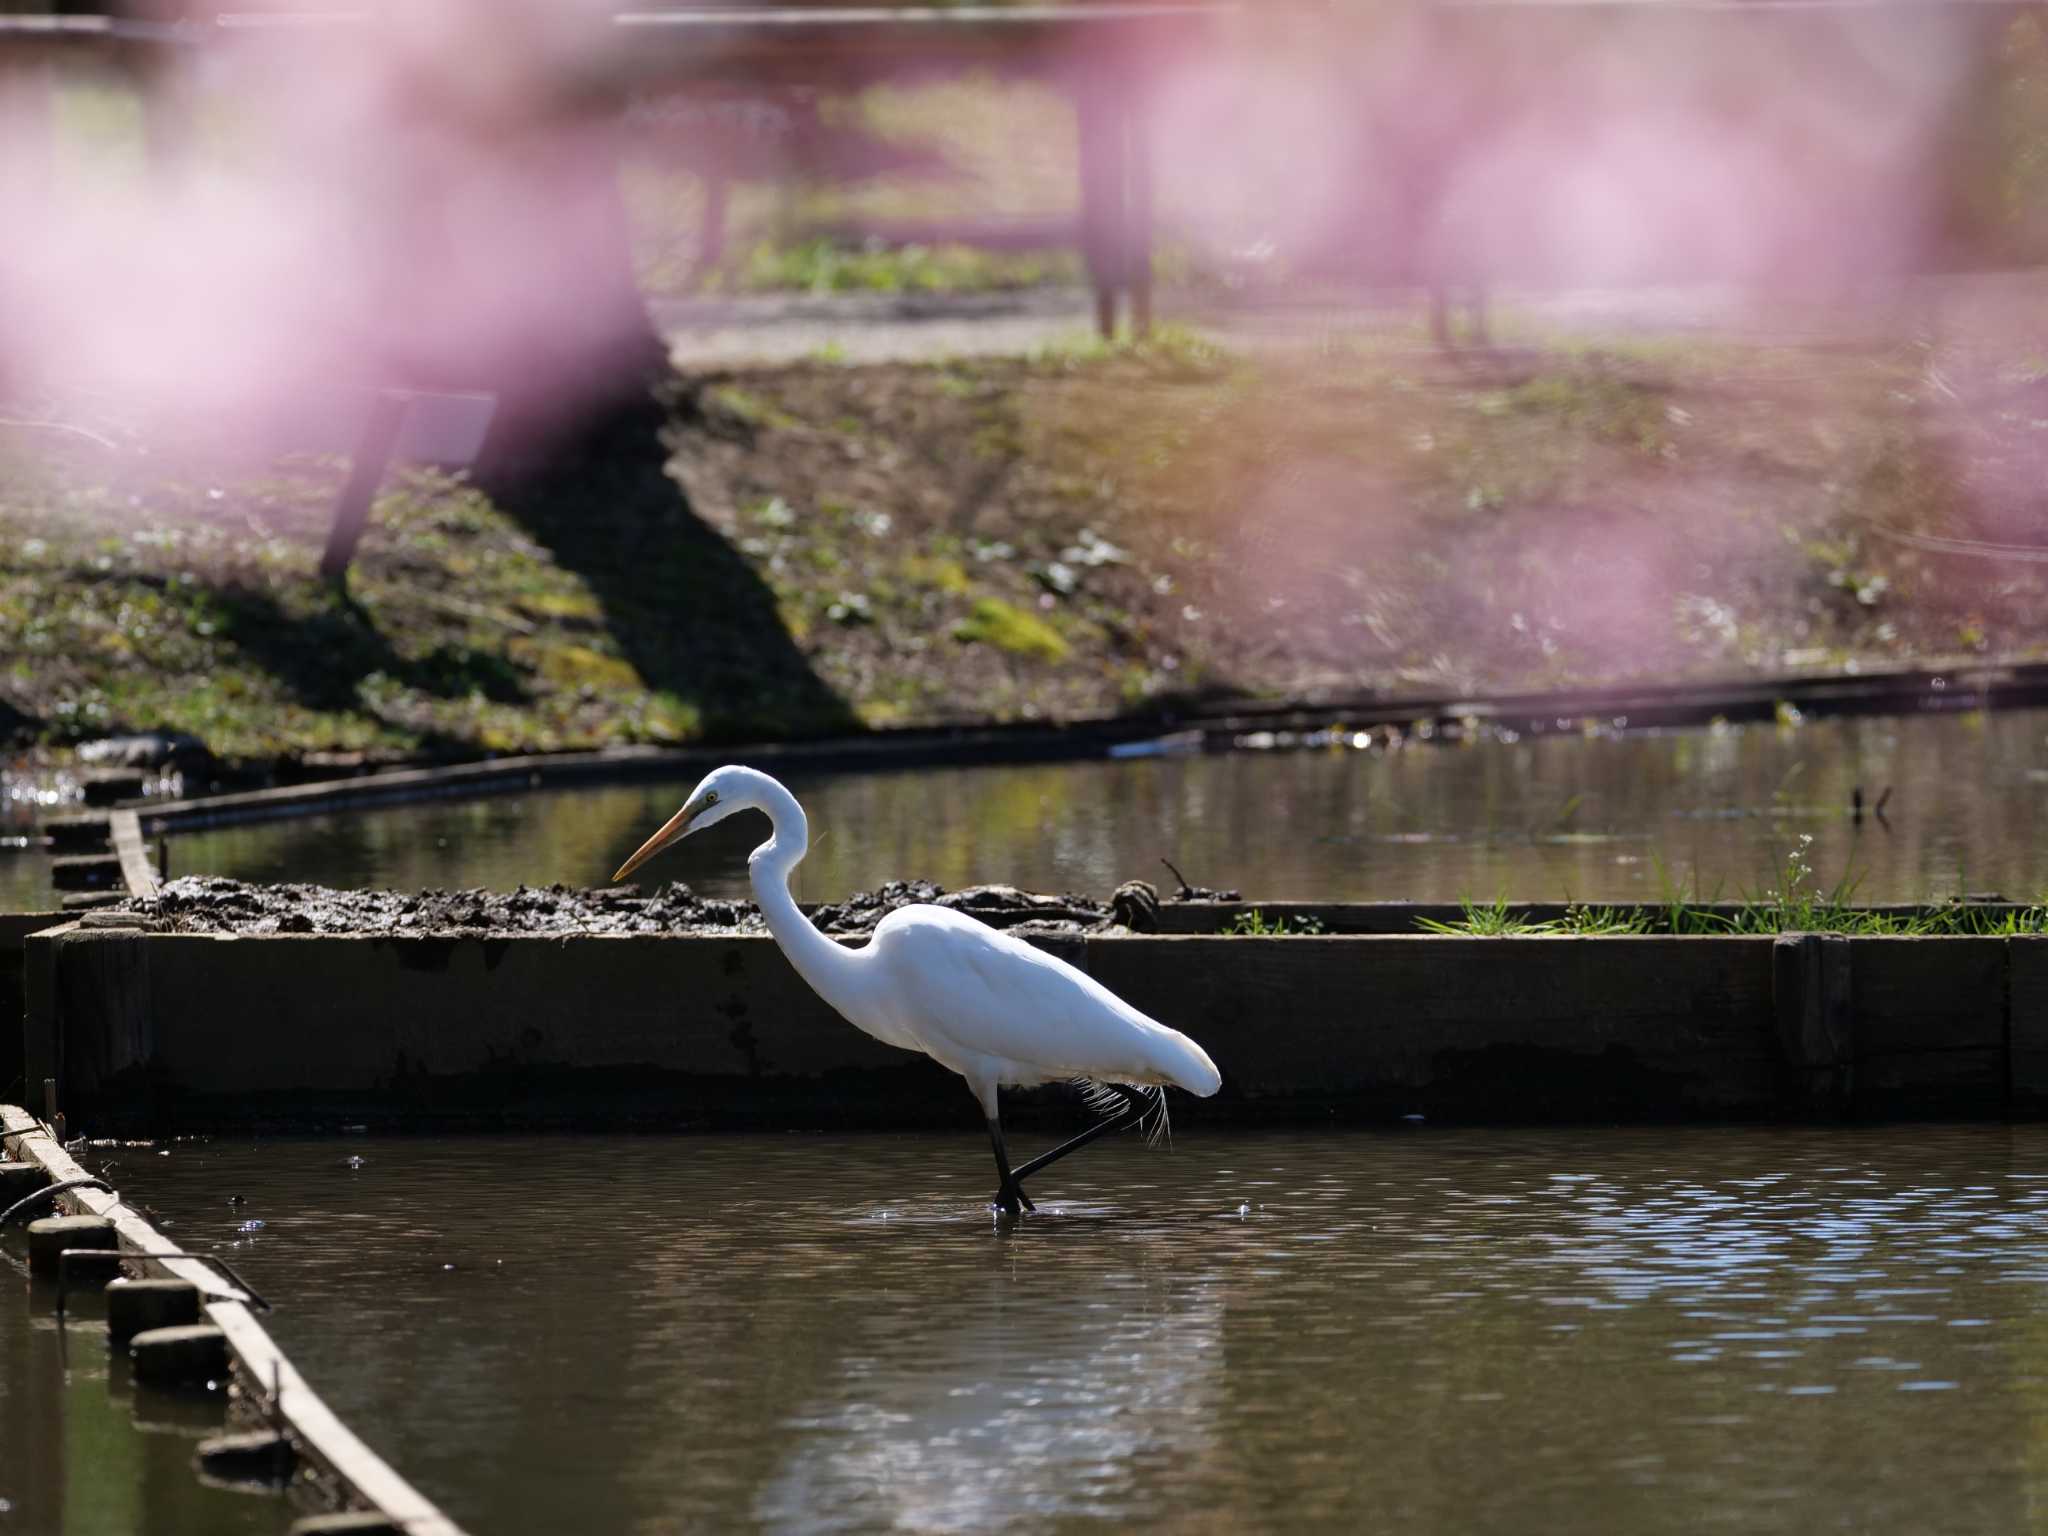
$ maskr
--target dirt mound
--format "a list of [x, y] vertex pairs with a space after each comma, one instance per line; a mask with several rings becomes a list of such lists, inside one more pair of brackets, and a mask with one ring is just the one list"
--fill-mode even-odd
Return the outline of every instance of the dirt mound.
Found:
[[[520, 887], [512, 892], [341, 890], [306, 884], [253, 884], [212, 876], [188, 876], [167, 883], [155, 898], [130, 902], [127, 909], [149, 916], [169, 931], [246, 934], [559, 935], [580, 933], [654, 934], [767, 931], [754, 904], [701, 898], [682, 882], [671, 882], [650, 895], [631, 885], [594, 889]], [[894, 882], [815, 909], [814, 921], [834, 934], [867, 934], [890, 912], [908, 904], [929, 903], [960, 910], [995, 926], [1029, 932], [1078, 932], [1113, 924], [1110, 906], [1084, 897], [1036, 895], [1005, 886], [979, 886], [948, 894], [932, 882]]]

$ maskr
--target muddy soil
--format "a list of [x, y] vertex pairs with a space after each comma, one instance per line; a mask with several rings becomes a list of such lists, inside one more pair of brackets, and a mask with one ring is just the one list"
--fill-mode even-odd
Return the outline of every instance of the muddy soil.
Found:
[[[754, 904], [702, 898], [680, 881], [650, 893], [631, 885], [582, 890], [560, 885], [501, 892], [483, 890], [439, 891], [340, 890], [305, 884], [250, 884], [217, 876], [191, 876], [170, 881], [154, 899], [132, 901], [124, 908], [151, 917], [165, 930], [192, 933], [430, 935], [695, 934], [768, 931]], [[891, 910], [924, 902], [968, 913], [993, 926], [1029, 933], [1070, 933], [1145, 925], [1149, 889], [1134, 881], [1109, 902], [1076, 895], [1044, 895], [989, 884], [949, 893], [930, 881], [895, 882], [813, 910], [813, 920], [826, 932], [844, 935], [868, 934]]]

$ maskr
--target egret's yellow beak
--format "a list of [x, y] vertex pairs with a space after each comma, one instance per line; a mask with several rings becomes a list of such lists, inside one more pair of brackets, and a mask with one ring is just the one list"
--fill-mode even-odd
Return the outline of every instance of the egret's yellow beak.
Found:
[[687, 835], [694, 820], [714, 802], [716, 796], [706, 793], [695, 798], [687, 804], [640, 847], [618, 870], [612, 878], [615, 882], [623, 879], [665, 848]]

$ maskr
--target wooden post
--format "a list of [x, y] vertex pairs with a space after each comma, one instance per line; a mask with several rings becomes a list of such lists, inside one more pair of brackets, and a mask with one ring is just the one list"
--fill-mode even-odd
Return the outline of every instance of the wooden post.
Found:
[[1115, 338], [1119, 291], [1128, 295], [1131, 335], [1140, 341], [1150, 334], [1153, 316], [1152, 270], [1153, 188], [1151, 148], [1144, 105], [1147, 95], [1144, 63], [1133, 46], [1123, 46], [1087, 59], [1075, 80], [1081, 191], [1081, 246], [1095, 291], [1097, 327], [1104, 339]]
[[32, 219], [40, 216], [50, 194], [54, 167], [54, 83], [52, 67], [33, 44], [17, 45], [19, 57], [0, 60], [0, 209], [7, 209], [11, 218]]
[[1850, 1005], [1850, 940], [1841, 934], [1787, 933], [1773, 943], [1772, 993], [1780, 1044], [1793, 1081], [1795, 1101], [1806, 1108], [1841, 1113], [1853, 1104], [1854, 1020]]
[[31, 1094], [40, 1094], [47, 1082], [52, 1099], [62, 1074], [61, 1047], [56, 975], [59, 936], [77, 931], [76, 923], [31, 934], [24, 941], [25, 969], [24, 973], [23, 1076], [30, 1091], [24, 1095], [24, 1104], [32, 1102]]
[[1130, 294], [1132, 336], [1136, 340], [1146, 340], [1151, 332], [1153, 319], [1152, 256], [1153, 226], [1153, 185], [1151, 144], [1141, 72], [1121, 101], [1126, 150], [1127, 172], [1123, 260]]
[[1126, 172], [1126, 143], [1123, 117], [1112, 72], [1102, 60], [1085, 62], [1076, 81], [1082, 252], [1094, 288], [1098, 331], [1105, 340], [1116, 335], [1116, 296], [1125, 279], [1124, 255]]
[[693, 283], [702, 284], [715, 272], [723, 258], [726, 248], [730, 179], [723, 169], [715, 167], [706, 171], [702, 177], [704, 198], [698, 233], [698, 249], [691, 278]]
[[149, 1067], [156, 1055], [153, 1012], [150, 995], [148, 946], [144, 932], [134, 929], [85, 929], [60, 942], [57, 952], [56, 977], [62, 1016], [63, 1097], [74, 1120], [117, 1079]]
[[350, 473], [338, 500], [332, 527], [320, 567], [321, 577], [338, 588], [345, 587], [347, 570], [367, 524], [370, 508], [390, 462], [407, 409], [408, 397], [400, 392], [380, 391], [374, 398], [352, 461]]
[[157, 179], [183, 172], [195, 147], [199, 97], [197, 74], [199, 66], [198, 50], [179, 44], [154, 43], [122, 49], [113, 55], [126, 83], [138, 96], [143, 129], [144, 149], [151, 177]]
[[2008, 1069], [2009, 1113], [2024, 1117], [2048, 1115], [2048, 936], [2018, 935], [2008, 938]]

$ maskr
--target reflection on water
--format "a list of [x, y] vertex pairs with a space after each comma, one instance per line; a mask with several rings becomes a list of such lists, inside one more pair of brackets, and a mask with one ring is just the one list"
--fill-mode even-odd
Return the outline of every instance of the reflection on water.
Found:
[[22, 1228], [15, 1226], [0, 1253], [0, 1362], [0, 1531], [58, 1536], [275, 1536], [292, 1514], [278, 1496], [203, 1486], [192, 1461], [198, 1440], [223, 1428], [222, 1400], [136, 1391], [124, 1363], [111, 1358], [99, 1304], [73, 1294], [69, 1325], [60, 1330], [53, 1313], [54, 1286], [31, 1286], [25, 1276]]
[[985, 1148], [973, 1137], [420, 1139], [184, 1145], [117, 1170], [192, 1243], [233, 1242], [253, 1282], [282, 1301], [274, 1327], [332, 1403], [473, 1530], [1039, 1531], [1089, 1524], [1194, 1531], [1289, 1529], [2009, 1530], [2032, 1518], [2048, 1483], [2048, 1127], [1433, 1132], [1183, 1138], [1171, 1154], [1120, 1139], [1046, 1173], [1039, 1215], [1001, 1227], [983, 1210]]
[[1224, 1302], [1221, 1284], [1183, 1288], [1165, 1283], [1172, 1255], [1154, 1252], [1147, 1273], [1105, 1274], [1056, 1263], [1041, 1295], [1018, 1294], [994, 1307], [980, 1285], [941, 1297], [930, 1309], [860, 1320], [844, 1357], [786, 1423], [798, 1435], [753, 1502], [752, 1513], [774, 1530], [829, 1532], [890, 1528], [926, 1531], [990, 1530], [1073, 1517], [1113, 1517], [1120, 1523], [1169, 1519], [1175, 1507], [1175, 1470], [1214, 1460]]
[[[983, 880], [1103, 894], [1133, 875], [1164, 880], [1163, 855], [1199, 884], [1237, 886], [1253, 897], [1451, 900], [1472, 897], [1623, 899], [1657, 895], [1662, 875], [1729, 896], [1764, 887], [1800, 833], [1814, 835], [1816, 876], [1828, 883], [1854, 871], [1867, 899], [1910, 899], [1968, 888], [2031, 898], [2048, 884], [2048, 713], [2029, 711], [1990, 716], [1825, 721], [1786, 731], [1764, 727], [1591, 739], [1575, 735], [1372, 753], [1276, 754], [791, 777], [822, 839], [799, 873], [800, 896], [827, 901], [891, 878], [922, 876], [953, 888]], [[355, 884], [437, 886], [598, 883], [679, 804], [689, 785], [666, 783], [407, 808], [314, 824], [276, 824], [180, 838], [172, 851], [178, 869]], [[744, 893], [744, 854], [762, 830], [746, 817], [689, 841], [649, 871], [720, 895]], [[1860, 783], [1871, 798], [1890, 785], [1889, 827], [1849, 821], [1850, 792]]]
[[[1972, 890], [2031, 900], [2048, 887], [2048, 711], [1877, 718], [1593, 738], [1563, 735], [1369, 752], [1255, 753], [1176, 759], [789, 775], [811, 814], [816, 847], [797, 877], [800, 897], [828, 901], [892, 878], [927, 877], [953, 888], [982, 881], [1105, 894], [1126, 877], [1164, 878], [1162, 855], [1198, 884], [1238, 887], [1254, 899], [1655, 899], [1668, 881], [1731, 898], [1767, 887], [1800, 835], [1813, 835], [1815, 879], [1826, 885], [1851, 876], [1864, 900], [1908, 900]], [[625, 855], [677, 808], [689, 784], [631, 785], [423, 805], [190, 834], [171, 843], [172, 872], [403, 888], [602, 883]], [[754, 818], [742, 818], [685, 843], [648, 872], [719, 896], [745, 894], [744, 854], [762, 833]], [[0, 910], [47, 898], [42, 862], [0, 855]], [[1871, 802], [1890, 786], [1886, 824], [1848, 815], [1857, 785]]]

